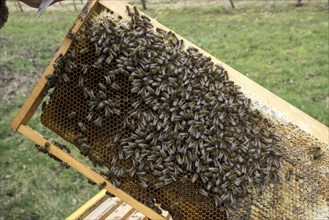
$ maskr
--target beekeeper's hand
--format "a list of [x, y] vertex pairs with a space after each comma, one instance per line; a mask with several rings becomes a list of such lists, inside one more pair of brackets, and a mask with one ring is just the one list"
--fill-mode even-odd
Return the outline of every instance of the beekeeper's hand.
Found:
[[50, 2], [50, 4], [52, 4], [60, 1], [62, 0], [47, 0], [49, 1], [45, 0], [20, 0], [20, 1], [25, 3], [26, 4], [31, 7], [38, 8], [39, 8], [40, 5], [42, 1], [46, 2]]

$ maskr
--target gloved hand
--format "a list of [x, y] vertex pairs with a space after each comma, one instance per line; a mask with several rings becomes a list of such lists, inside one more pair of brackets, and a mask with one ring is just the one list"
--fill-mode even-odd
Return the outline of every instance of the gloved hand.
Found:
[[38, 16], [39, 16], [46, 10], [48, 6], [57, 2], [62, 1], [60, 0], [19, 0], [21, 1], [28, 5], [32, 7], [38, 8], [37, 15]]
[[26, 4], [31, 7], [38, 8], [41, 4], [41, 2], [48, 2], [46, 3], [50, 2], [49, 3], [48, 7], [51, 3], [52, 4], [56, 2], [63, 1], [61, 0], [20, 0], [20, 1], [25, 3]]

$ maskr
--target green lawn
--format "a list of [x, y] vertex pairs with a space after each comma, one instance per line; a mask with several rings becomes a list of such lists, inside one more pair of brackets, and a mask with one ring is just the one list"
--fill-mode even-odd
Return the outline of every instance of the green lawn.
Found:
[[[238, 5], [237, 9], [228, 13], [220, 6], [216, 7], [189, 8], [179, 9], [151, 9], [150, 13], [160, 21], [178, 33], [233, 67], [297, 107], [323, 123], [329, 125], [328, 107], [329, 103], [328, 78], [329, 65], [328, 60], [328, 4], [324, 2], [296, 8], [291, 5], [277, 4], [272, 6], [257, 4], [248, 4]], [[57, 219], [61, 219], [71, 213], [97, 192], [97, 187], [93, 187], [87, 184], [85, 178], [72, 170], [62, 170], [58, 163], [35, 151], [32, 143], [21, 136], [12, 132], [8, 127], [12, 119], [24, 101], [26, 96], [39, 77], [56, 50], [77, 15], [75, 11], [48, 11], [38, 20], [33, 12], [20, 13], [12, 11], [9, 21], [1, 31], [0, 46], [1, 46], [0, 93], [1, 102], [0, 107], [0, 166], [1, 170], [0, 181], [0, 219]], [[32, 125], [47, 136], [52, 136], [39, 124], [39, 120], [36, 116], [32, 121]], [[14, 80], [17, 86], [12, 89]]]

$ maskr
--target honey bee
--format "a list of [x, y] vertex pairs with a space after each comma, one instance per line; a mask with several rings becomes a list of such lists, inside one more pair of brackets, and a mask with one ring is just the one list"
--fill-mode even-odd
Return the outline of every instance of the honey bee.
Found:
[[62, 162], [60, 159], [49, 153], [47, 155], [51, 158], [58, 162]]
[[83, 143], [87, 143], [88, 142], [88, 138], [87, 137], [83, 137], [79, 139], [77, 139], [77, 142], [81, 145]]
[[102, 157], [96, 155], [92, 157], [91, 156], [91, 160], [95, 163], [96, 167], [98, 165], [99, 166], [103, 166], [105, 161], [104, 160]]
[[87, 154], [91, 149], [91, 146], [85, 143], [82, 143], [80, 146], [81, 151], [83, 154]]
[[63, 168], [68, 169], [70, 168], [70, 165], [69, 165], [65, 162], [62, 161], [60, 164]]
[[314, 154], [313, 155], [313, 159], [316, 160], [324, 158], [324, 153], [322, 152], [320, 147], [316, 146], [311, 146], [309, 149], [310, 153]]
[[105, 58], [105, 55], [101, 55], [94, 64], [93, 66], [97, 68], [101, 65]]
[[95, 101], [96, 101], [96, 98], [93, 91], [91, 90], [86, 92], [88, 93], [87, 94], [90, 99], [90, 100]]
[[100, 90], [98, 92], [99, 96], [98, 97], [103, 100], [107, 99], [108, 98], [104, 91]]
[[98, 37], [99, 36], [95, 36], [96, 35], [96, 31], [95, 33], [94, 31], [95, 34], [95, 35], [92, 36], [94, 37], [90, 38], [90, 42], [94, 43], [95, 42], [97, 41]]
[[96, 183], [89, 179], [88, 178], [88, 183], [91, 185], [96, 185]]
[[86, 75], [88, 71], [91, 67], [90, 65], [86, 64], [82, 66], [81, 70], [84, 75]]
[[114, 180], [113, 178], [112, 183], [115, 187], [119, 187], [121, 184], [121, 182], [119, 180], [115, 179]]
[[106, 36], [104, 32], [99, 39], [97, 43], [97, 45], [101, 47], [105, 39], [105, 35]]
[[112, 111], [113, 113], [119, 116], [120, 116], [121, 112], [119, 109], [115, 108], [113, 108]]
[[325, 156], [323, 152], [319, 151], [315, 153], [313, 157], [314, 160], [318, 160], [324, 158]]
[[89, 52], [89, 48], [85, 47], [87, 48], [83, 48], [78, 52], [81, 54], [85, 54]]
[[162, 210], [158, 207], [156, 205], [153, 209], [154, 211], [161, 215], [162, 215]]
[[70, 31], [67, 33], [67, 37], [72, 40], [73, 43], [77, 43], [78, 41], [78, 39], [76, 35]]
[[143, 188], [148, 188], [148, 185], [145, 181], [141, 180], [139, 182], [139, 186], [141, 186]]
[[76, 112], [72, 111], [74, 112], [69, 113], [68, 116], [69, 119], [73, 119], [77, 117], [77, 116]]
[[[48, 154], [48, 152], [45, 148], [40, 146], [41, 145], [35, 144], [35, 146], [38, 150], [39, 151], [45, 154]], [[47, 143], [48, 143], [48, 142], [47, 141]]]
[[120, 90], [120, 85], [119, 87], [116, 83], [112, 83], [111, 86], [112, 89], [116, 90]]
[[106, 183], [105, 181], [103, 182], [99, 185], [99, 189], [101, 190], [105, 188], [107, 184]]
[[164, 186], [164, 183], [163, 182], [159, 182], [154, 185], [155, 189], [158, 189]]
[[44, 111], [45, 110], [47, 106], [47, 102], [45, 101], [42, 102], [41, 110]]
[[129, 6], [126, 6], [126, 9], [129, 17], [130, 16], [131, 17], [133, 15], [131, 11], [130, 10]]
[[54, 141], [54, 145], [57, 145], [55, 146], [62, 150], [66, 151], [67, 153], [71, 153], [71, 151], [66, 145], [58, 143], [59, 142]]
[[87, 130], [86, 126], [81, 122], [80, 123], [79, 121], [78, 126], [82, 132], [86, 132]]
[[48, 143], [47, 141], [44, 146], [44, 149], [47, 150], [49, 149], [50, 145], [49, 141]]
[[291, 181], [291, 177], [293, 173], [293, 172], [290, 168], [287, 173], [286, 178], [287, 181]]
[[58, 63], [62, 61], [63, 57], [64, 57], [62, 53], [61, 52], [55, 60], [55, 63]]
[[309, 149], [310, 152], [313, 153], [317, 152], [321, 150], [321, 148], [317, 146], [311, 146]]
[[108, 191], [107, 190], [105, 194], [111, 198], [115, 197], [115, 195], [114, 195]]
[[104, 77], [107, 85], [111, 85], [112, 84], [111, 77], [109, 75], [105, 75]]
[[199, 189], [201, 190], [199, 191], [203, 196], [208, 197], [208, 195], [209, 195], [207, 191], [203, 189]]

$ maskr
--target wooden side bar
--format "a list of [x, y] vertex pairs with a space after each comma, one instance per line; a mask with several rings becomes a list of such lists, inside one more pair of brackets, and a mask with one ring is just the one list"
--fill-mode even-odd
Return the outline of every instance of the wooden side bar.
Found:
[[[211, 57], [214, 63], [221, 64], [228, 72], [229, 78], [241, 87], [242, 92], [244, 92], [247, 96], [256, 97], [258, 101], [267, 106], [272, 110], [287, 117], [289, 121], [298, 126], [303, 130], [317, 138], [325, 143], [329, 143], [329, 128], [305, 113], [290, 104], [253, 81], [223, 62], [212, 56], [208, 53], [177, 34], [176, 35], [177, 37], [184, 40], [186, 47], [192, 46], [199, 49], [199, 51], [207, 56]], [[129, 19], [129, 17], [126, 10], [126, 6], [131, 6], [124, 1], [106, 0], [99, 0], [99, 3], [105, 7], [120, 15], [125, 19]], [[151, 19], [151, 23], [156, 27], [160, 28], [167, 31], [172, 31], [154, 19]], [[142, 12], [139, 13], [143, 14]]]
[[[139, 202], [135, 199], [123, 191], [115, 187], [103, 177], [99, 174], [69, 154], [62, 150], [57, 147], [51, 143], [49, 143], [50, 145], [48, 149], [49, 153], [55, 156], [59, 159], [66, 163], [79, 172], [94, 182], [99, 185], [104, 182], [106, 182], [106, 186], [103, 188], [105, 189], [131, 206], [146, 216], [152, 219], [160, 220], [164, 220], [165, 218], [157, 213], [153, 210]], [[46, 142], [50, 142], [41, 135], [35, 131], [31, 128], [25, 125], [21, 125], [18, 129], [18, 132], [32, 141], [41, 146], [44, 146]]]

